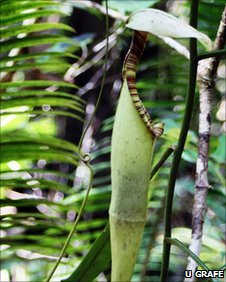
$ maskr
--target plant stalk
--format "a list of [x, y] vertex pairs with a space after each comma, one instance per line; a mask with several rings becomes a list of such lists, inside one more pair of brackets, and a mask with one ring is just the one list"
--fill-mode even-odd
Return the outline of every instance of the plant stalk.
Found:
[[220, 57], [224, 55], [225, 57], [226, 53], [226, 49], [222, 49], [220, 50], [215, 50], [207, 52], [202, 53], [195, 58], [195, 60], [199, 61], [205, 59], [205, 58], [216, 57]]
[[[162, 260], [161, 275], [160, 282], [166, 282], [167, 278], [170, 256], [170, 249], [171, 245], [169, 241], [165, 241], [165, 237], [171, 238], [171, 224], [172, 210], [174, 191], [178, 169], [181, 157], [184, 147], [188, 131], [192, 113], [194, 99], [195, 93], [196, 82], [197, 66], [197, 62], [194, 60], [197, 56], [197, 43], [196, 39], [192, 38], [190, 40], [190, 53], [189, 76], [189, 83], [187, 93], [186, 105], [185, 109], [185, 113], [181, 130], [178, 143], [174, 154], [167, 191], [165, 208], [164, 215], [164, 234], [163, 251]], [[198, 9], [199, 0], [191, 0], [190, 21], [190, 25], [195, 28], [197, 27]]]
[[87, 189], [86, 194], [84, 198], [81, 206], [75, 221], [69, 234], [66, 239], [66, 241], [61, 251], [58, 259], [50, 273], [47, 278], [46, 282], [49, 282], [52, 277], [54, 274], [64, 255], [69, 244], [74, 234], [78, 224], [83, 214], [88, 198], [89, 193], [92, 187], [93, 175], [93, 170], [91, 166], [90, 165], [90, 155], [81, 151], [83, 150], [81, 150], [82, 143], [87, 132], [92, 123], [101, 98], [105, 82], [107, 67], [108, 54], [109, 44], [109, 28], [108, 7], [108, 0], [105, 0], [106, 12], [105, 22], [106, 28], [106, 50], [104, 64], [104, 71], [101, 83], [101, 87], [98, 96], [94, 111], [93, 112], [91, 118], [88, 123], [84, 131], [83, 132], [78, 145], [78, 153], [81, 160], [88, 167], [90, 171], [89, 185]]
[[163, 154], [157, 164], [152, 168], [150, 176], [150, 181], [152, 178], [157, 172], [169, 157], [175, 150], [175, 147], [173, 146], [169, 148], [167, 148], [167, 149]]

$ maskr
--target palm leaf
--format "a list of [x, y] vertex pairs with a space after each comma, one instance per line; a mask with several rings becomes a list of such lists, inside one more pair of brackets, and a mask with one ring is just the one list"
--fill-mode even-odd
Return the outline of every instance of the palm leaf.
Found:
[[[75, 169], [79, 161], [77, 146], [65, 140], [54, 137], [57, 127], [55, 116], [72, 116], [76, 122], [84, 122], [84, 101], [74, 94], [78, 86], [64, 81], [61, 77], [70, 66], [66, 59], [74, 59], [78, 58], [66, 50], [61, 52], [49, 52], [48, 48], [56, 43], [62, 43], [74, 46], [78, 43], [61, 33], [68, 32], [74, 32], [72, 28], [62, 23], [53, 23], [47, 22], [48, 17], [55, 14], [62, 15], [59, 2], [51, 1], [33, 1], [1, 0], [1, 26], [0, 30], [2, 39], [1, 58], [2, 81], [1, 86], [1, 117], [4, 124], [1, 134], [1, 205], [4, 211], [1, 217], [2, 221], [1, 229], [4, 234], [1, 244], [9, 246], [2, 252], [3, 264], [7, 269], [13, 256], [19, 259], [24, 259], [16, 252], [20, 249], [38, 253], [48, 260], [48, 256], [56, 255], [56, 249], [61, 248], [72, 225], [71, 221], [65, 226], [64, 218], [69, 210], [79, 210], [79, 205], [65, 205], [62, 200], [64, 194], [71, 195], [71, 176], [59, 169], [63, 165], [70, 165]], [[48, 132], [43, 128], [36, 128], [35, 119], [46, 121], [51, 124], [52, 131]], [[42, 78], [29, 79], [31, 71], [38, 71]], [[73, 247], [68, 247], [68, 253], [73, 253]], [[46, 196], [51, 195], [59, 195], [58, 200], [51, 196]], [[37, 163], [44, 162], [46, 169]], [[13, 230], [17, 229], [21, 231], [15, 234]], [[80, 252], [83, 248], [83, 244], [77, 251]], [[59, 221], [59, 213], [63, 218]], [[27, 26], [26, 21], [32, 21]]]

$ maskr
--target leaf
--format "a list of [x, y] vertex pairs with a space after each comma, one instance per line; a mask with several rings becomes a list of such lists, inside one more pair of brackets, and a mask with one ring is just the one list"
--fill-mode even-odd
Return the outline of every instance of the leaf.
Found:
[[58, 6], [61, 4], [54, 1], [26, 1], [16, 0], [13, 0], [9, 1], [1, 1], [1, 13], [3, 16], [6, 12], [7, 15], [20, 14], [19, 12], [21, 11], [25, 12], [24, 11], [34, 8], [38, 8], [43, 7], [50, 5]]
[[58, 29], [65, 30], [69, 31], [74, 32], [74, 29], [64, 24], [60, 23], [34, 23], [36, 24], [25, 25], [19, 26], [21, 27], [15, 26], [11, 27], [0, 31], [0, 34], [2, 38], [6, 38], [11, 36], [15, 36], [22, 33], [29, 33], [38, 32], [51, 29]]
[[73, 84], [62, 81], [58, 81], [42, 80], [25, 80], [27, 81], [23, 81], [5, 82], [0, 84], [1, 85], [1, 89], [5, 89], [9, 87], [41, 87], [56, 86], [60, 87], [61, 86], [63, 87], [78, 88]]
[[88, 253], [84, 258], [80, 264], [72, 274], [67, 278], [63, 280], [60, 281], [62, 282], [83, 281], [93, 281], [93, 279], [95, 279], [97, 275], [107, 269], [110, 265], [111, 258], [110, 249], [110, 239], [109, 226], [108, 223], [104, 230], [94, 243]]
[[[75, 40], [65, 35], [69, 31], [73, 31], [72, 27], [58, 22], [64, 8], [59, 1], [7, 0], [1, 0], [1, 36], [2, 40], [1, 49], [1, 61], [0, 65], [3, 72], [2, 76], [1, 111], [3, 123], [3, 134], [1, 134], [1, 190], [3, 198], [1, 205], [4, 210], [2, 217], [3, 244], [7, 245], [8, 250], [4, 251], [4, 263], [8, 264], [10, 269], [14, 260], [29, 259], [35, 259], [32, 252], [39, 253], [44, 258], [54, 254], [61, 248], [67, 234], [71, 229], [72, 223], [66, 220], [68, 211], [73, 210], [77, 213], [80, 207], [76, 202], [71, 205], [61, 205], [62, 197], [66, 198], [76, 193], [72, 186], [74, 178], [69, 169], [73, 172], [78, 163], [77, 146], [70, 142], [53, 136], [58, 135], [57, 130], [65, 127], [63, 119], [54, 121], [56, 115], [69, 116], [83, 122], [84, 110], [84, 102], [75, 93], [76, 85], [63, 81], [63, 76], [74, 60], [69, 60], [64, 58], [79, 58], [68, 51], [74, 48]], [[67, 250], [67, 254], [83, 253], [90, 246], [89, 241], [97, 237], [97, 231], [93, 231], [89, 239], [87, 234], [76, 234], [76, 239], [83, 243], [75, 249], [72, 243]], [[47, 260], [45, 269], [39, 269], [40, 277], [36, 276], [35, 281], [43, 281], [49, 263]], [[102, 221], [93, 221], [93, 228], [100, 228]], [[60, 43], [56, 53], [54, 50], [53, 43]], [[38, 46], [35, 48], [21, 49], [30, 46]], [[87, 227], [81, 225], [80, 229], [83, 230]], [[77, 131], [72, 134], [79, 135]], [[11, 231], [18, 229], [17, 233]], [[22, 248], [22, 254], [18, 254]], [[36, 80], [28, 80], [32, 78]]]
[[8, 72], [24, 70], [29, 70], [32, 68], [38, 68], [43, 70], [44, 71], [51, 71], [55, 73], [60, 72], [62, 72], [62, 70], [67, 70], [70, 66], [70, 64], [69, 63], [53, 62], [45, 62], [38, 63], [37, 62], [33, 63], [21, 64], [17, 65], [1, 67], [2, 71]]
[[59, 42], [62, 42], [71, 44], [75, 44], [75, 42], [71, 39], [67, 37], [63, 36], [56, 35], [52, 35], [48, 34], [49, 35], [42, 35], [30, 37], [12, 39], [5, 41], [1, 43], [1, 52], [5, 52], [9, 51], [13, 48], [19, 48], [35, 46], [43, 44], [51, 44]]
[[8, 206], [12, 205], [16, 207], [24, 207], [35, 206], [39, 204], [45, 204], [49, 206], [53, 205], [60, 206], [61, 208], [62, 204], [56, 202], [50, 201], [44, 198], [32, 198], [13, 200], [6, 198], [8, 199], [1, 199], [0, 202], [1, 207]]
[[8, 144], [6, 143], [15, 144], [23, 143], [32, 144], [36, 144], [50, 146], [55, 148], [59, 148], [63, 149], [67, 151], [77, 152], [77, 146], [65, 140], [49, 136], [44, 141], [42, 137], [33, 137], [21, 135], [17, 134], [19, 135], [9, 136], [1, 136], [1, 144]]
[[50, 58], [55, 57], [66, 57], [77, 58], [79, 57], [75, 55], [70, 53], [62, 52], [64, 53], [58, 52], [39, 52], [41, 53], [36, 53], [19, 55], [11, 57], [9, 57], [1, 58], [1, 64], [4, 63], [11, 61], [17, 62], [17, 61], [33, 59], [38, 58], [46, 59], [50, 57]]
[[12, 178], [8, 179], [1, 179], [1, 186], [4, 187], [10, 187], [10, 189], [14, 189], [13, 188], [20, 190], [21, 189], [31, 189], [33, 188], [46, 189], [46, 188], [54, 190], [61, 191], [65, 193], [67, 193], [68, 190], [69, 192], [70, 187], [66, 185], [59, 183], [55, 181], [52, 181], [44, 179], [36, 179], [34, 178], [27, 180], [15, 178]]
[[194, 260], [196, 261], [196, 263], [204, 269], [207, 270], [209, 270], [207, 266], [205, 265], [203, 261], [202, 261], [188, 248], [179, 240], [174, 238], [170, 238], [166, 237], [165, 240], [167, 242], [171, 244], [175, 245], [179, 248], [185, 253], [189, 256]]
[[128, 18], [128, 22], [126, 26], [132, 29], [137, 30], [148, 32], [153, 34], [157, 36], [171, 37], [176, 38], [195, 38], [201, 42], [204, 45], [206, 49], [211, 50], [212, 48], [212, 42], [208, 36], [200, 32], [186, 23], [170, 14], [157, 9], [148, 8], [150, 9], [141, 9], [135, 12]]
[[55, 91], [53, 92], [41, 90], [22, 90], [24, 91], [11, 92], [7, 92], [1, 93], [1, 97], [5, 98], [14, 97], [18, 97], [35, 96], [50, 96], [65, 97], [73, 99], [71, 100], [76, 100], [82, 104], [84, 104], [84, 102], [80, 97], [64, 92]]
[[77, 166], [78, 162], [76, 157], [71, 153], [65, 152], [65, 150], [56, 149], [52, 149], [47, 146], [32, 145], [24, 144], [19, 144], [21, 145], [15, 144], [8, 144], [6, 145], [2, 145], [2, 151], [1, 158], [3, 163], [5, 162], [9, 162], [13, 160], [19, 161], [20, 160], [26, 160], [33, 161], [43, 159], [48, 160], [48, 161], [69, 163], [72, 165]]
[[33, 97], [29, 98], [28, 97], [24, 98], [20, 97], [22, 98], [12, 98], [9, 100], [4, 100], [6, 101], [1, 100], [1, 109], [3, 110], [8, 108], [20, 106], [21, 104], [22, 103], [27, 106], [39, 106], [48, 105], [57, 107], [61, 107], [61, 106], [70, 108], [80, 112], [84, 112], [83, 111], [78, 105], [78, 102], [74, 100], [56, 97], [37, 97], [34, 99]]
[[12, 15], [8, 16], [5, 16], [1, 15], [0, 22], [1, 25], [7, 25], [20, 21], [27, 19], [43, 17], [55, 14], [58, 14], [65, 15], [63, 12], [55, 10], [41, 10], [37, 11], [28, 13]]
[[84, 119], [79, 116], [79, 115], [72, 113], [68, 111], [64, 111], [54, 110], [56, 109], [49, 111], [41, 110], [37, 110], [31, 109], [33, 110], [25, 110], [22, 112], [14, 111], [10, 111], [6, 110], [4, 113], [2, 110], [2, 115], [25, 115], [30, 114], [31, 116], [38, 115], [42, 114], [40, 115], [46, 114], [44, 115], [54, 116], [56, 115], [70, 117], [74, 118], [82, 122], [84, 122]]

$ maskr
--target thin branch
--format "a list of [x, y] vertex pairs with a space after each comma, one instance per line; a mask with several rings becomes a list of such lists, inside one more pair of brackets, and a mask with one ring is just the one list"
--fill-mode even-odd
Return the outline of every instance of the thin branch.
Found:
[[[98, 63], [105, 57], [106, 53], [106, 43], [107, 45], [106, 39], [105, 39], [93, 47], [93, 53], [97, 53], [96, 55], [87, 62], [86, 63], [82, 65], [83, 61], [84, 60], [80, 60], [73, 64], [68, 70], [64, 77], [64, 80], [69, 82], [73, 82], [74, 78], [77, 77], [88, 70], [94, 65]], [[117, 31], [110, 35], [109, 34], [108, 47], [108, 51], [109, 51], [115, 46], [118, 34], [122, 33], [124, 29], [120, 28]]]
[[106, 73], [107, 69], [108, 54], [108, 50], [109, 44], [108, 45], [109, 32], [109, 28], [108, 7], [108, 2], [109, 1], [105, 0], [106, 11], [106, 15], [105, 19], [106, 21], [106, 39], [107, 37], [106, 46], [106, 51], [104, 65], [104, 72], [103, 74], [101, 86], [96, 103], [95, 108], [90, 119], [83, 132], [78, 145], [78, 150], [80, 157], [81, 161], [89, 168], [90, 173], [89, 184], [84, 198], [76, 219], [61, 251], [58, 259], [56, 263], [47, 278], [46, 282], [49, 282], [56, 270], [62, 259], [71, 240], [74, 234], [78, 224], [84, 212], [86, 204], [88, 199], [89, 193], [92, 187], [93, 179], [93, 170], [91, 166], [90, 165], [90, 158], [89, 154], [84, 153], [81, 149], [84, 138], [93, 121], [97, 109], [102, 95], [105, 82]]
[[[208, 159], [211, 124], [211, 111], [212, 107], [211, 103], [214, 92], [214, 88], [215, 86], [217, 69], [220, 61], [220, 57], [213, 57], [206, 59], [199, 62], [198, 73], [198, 83], [200, 91], [200, 102], [199, 125], [199, 136], [198, 155], [196, 167], [196, 175], [195, 190], [192, 225], [192, 236], [189, 249], [198, 257], [200, 254], [202, 241], [204, 217], [206, 212], [206, 199], [208, 191], [210, 187], [208, 180]], [[225, 6], [220, 24], [213, 49], [218, 50], [223, 49], [226, 43], [226, 8]], [[187, 269], [192, 271], [192, 278], [187, 278], [183, 281], [190, 282], [195, 281], [194, 273], [198, 266], [196, 262], [190, 257], [188, 259]]]
[[[181, 157], [184, 147], [188, 131], [191, 118], [192, 111], [194, 99], [196, 82], [197, 66], [197, 62], [194, 61], [194, 59], [197, 55], [197, 44], [196, 39], [192, 38], [190, 40], [190, 54], [189, 77], [189, 83], [187, 93], [185, 113], [177, 147], [175, 151], [171, 169], [166, 198], [166, 201], [164, 213], [164, 234], [163, 251], [162, 260], [161, 275], [160, 282], [166, 282], [167, 278], [170, 256], [170, 248], [171, 246], [169, 242], [165, 241], [165, 237], [171, 238], [171, 221], [173, 201], [174, 191], [178, 169]], [[192, 0], [191, 4], [190, 17], [190, 25], [195, 28], [197, 27], [198, 9], [199, 0]]]
[[95, 106], [92, 116], [88, 122], [83, 132], [78, 145], [78, 150], [80, 151], [83, 141], [87, 131], [91, 125], [95, 117], [96, 112], [99, 105], [100, 99], [101, 99], [104, 87], [106, 75], [108, 62], [109, 46], [109, 40], [108, 42], [109, 36], [109, 27], [108, 8], [108, 2], [109, 1], [105, 0], [106, 8], [106, 48], [104, 66], [104, 71], [103, 75], [100, 89]]
[[218, 56], [226, 55], [226, 49], [221, 49], [223, 50], [216, 50], [208, 52], [206, 52], [202, 53], [195, 58], [198, 61], [202, 60], [206, 58]]
[[167, 148], [167, 149], [163, 154], [158, 162], [153, 168], [151, 171], [150, 179], [152, 179], [155, 174], [156, 174], [159, 169], [165, 162], [169, 157], [175, 150], [175, 146], [174, 146]]
[[49, 282], [56, 270], [58, 266], [62, 260], [68, 246], [74, 234], [78, 224], [83, 214], [88, 198], [89, 193], [92, 187], [93, 179], [93, 170], [89, 163], [88, 161], [86, 164], [90, 171], [90, 174], [89, 185], [86, 192], [85, 198], [84, 198], [81, 206], [75, 221], [69, 234], [67, 237], [67, 238], [61, 251], [57, 261], [47, 278], [46, 282]]

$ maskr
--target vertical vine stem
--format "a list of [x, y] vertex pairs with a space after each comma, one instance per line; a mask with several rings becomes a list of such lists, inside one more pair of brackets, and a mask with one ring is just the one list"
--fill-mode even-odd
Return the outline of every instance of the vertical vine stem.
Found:
[[107, 68], [107, 64], [109, 47], [109, 27], [108, 8], [108, 0], [105, 0], [106, 12], [106, 23], [105, 21], [106, 29], [106, 50], [105, 57], [103, 74], [101, 84], [100, 89], [95, 106], [94, 110], [91, 117], [86, 126], [83, 132], [78, 145], [78, 150], [79, 154], [81, 153], [81, 149], [84, 138], [88, 130], [92, 123], [96, 113], [102, 95], [106, 77]]
[[78, 214], [70, 232], [66, 240], [58, 258], [56, 263], [50, 273], [46, 281], [47, 282], [49, 282], [55, 272], [63, 257], [67, 248], [74, 233], [78, 224], [79, 220], [80, 220], [82, 215], [88, 199], [88, 195], [92, 187], [93, 171], [88, 162], [86, 165], [89, 168], [90, 172], [89, 186], [88, 186], [86, 194], [81, 206]]
[[[170, 242], [165, 240], [166, 237], [169, 238], [171, 237], [171, 224], [172, 210], [174, 191], [178, 169], [181, 157], [184, 147], [189, 127], [192, 112], [195, 93], [196, 82], [197, 68], [197, 62], [195, 59], [197, 56], [197, 44], [196, 39], [192, 38], [190, 40], [190, 53], [189, 76], [189, 81], [187, 93], [185, 112], [181, 130], [177, 146], [174, 154], [168, 185], [164, 214], [164, 232], [163, 251], [162, 258], [161, 275], [160, 282], [167, 282], [167, 277], [170, 258], [170, 250], [171, 246]], [[197, 26], [198, 12], [198, 8], [199, 0], [191, 0], [190, 19], [190, 25], [196, 28]]]
[[88, 168], [90, 172], [89, 180], [89, 184], [84, 198], [81, 206], [75, 221], [70, 232], [67, 237], [63, 247], [57, 260], [53, 268], [48, 276], [45, 282], [49, 282], [55, 272], [63, 257], [67, 248], [76, 229], [79, 221], [81, 218], [85, 208], [88, 198], [89, 193], [92, 187], [93, 175], [93, 170], [91, 166], [90, 165], [90, 158], [89, 154], [82, 152], [81, 147], [85, 136], [88, 129], [91, 125], [92, 123], [102, 95], [105, 82], [106, 75], [107, 69], [108, 51], [109, 49], [109, 28], [108, 7], [108, 0], [105, 0], [106, 12], [105, 22], [106, 28], [106, 50], [104, 64], [103, 76], [102, 78], [100, 90], [98, 96], [96, 103], [95, 108], [90, 119], [85, 128], [81, 136], [78, 146], [78, 154], [80, 159]]

